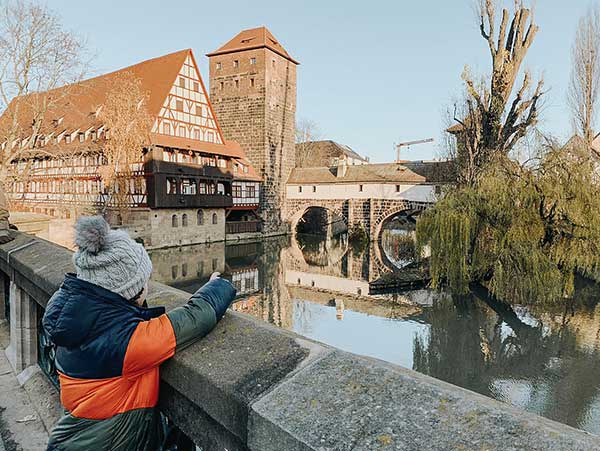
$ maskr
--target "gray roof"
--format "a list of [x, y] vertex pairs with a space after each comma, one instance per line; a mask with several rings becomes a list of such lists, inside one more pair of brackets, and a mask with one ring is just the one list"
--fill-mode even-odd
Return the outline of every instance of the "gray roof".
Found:
[[288, 184], [353, 183], [392, 183], [449, 183], [455, 180], [454, 164], [448, 161], [438, 162], [422, 162], [406, 162], [401, 164], [393, 163], [354, 165], [346, 166], [346, 175], [338, 177], [338, 168], [319, 167], [301, 168], [294, 168], [288, 180]]

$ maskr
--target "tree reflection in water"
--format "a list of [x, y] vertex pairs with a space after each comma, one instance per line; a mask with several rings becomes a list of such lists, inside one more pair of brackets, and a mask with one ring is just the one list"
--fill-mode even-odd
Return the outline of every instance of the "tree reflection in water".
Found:
[[[597, 291], [588, 286], [579, 291], [580, 296], [569, 303], [566, 309], [543, 307], [518, 307], [513, 309], [490, 298], [483, 289], [477, 289], [466, 297], [451, 297], [437, 302], [429, 309], [424, 310], [423, 317], [430, 326], [428, 333], [415, 336], [413, 344], [414, 370], [510, 403], [555, 420], [596, 433], [600, 433], [600, 370], [599, 336], [600, 316]], [[595, 300], [591, 301], [592, 292]]]

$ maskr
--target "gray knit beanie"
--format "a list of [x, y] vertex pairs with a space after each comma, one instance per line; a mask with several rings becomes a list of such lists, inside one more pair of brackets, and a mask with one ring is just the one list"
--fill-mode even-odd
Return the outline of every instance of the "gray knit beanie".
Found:
[[78, 248], [73, 257], [73, 262], [76, 268], [78, 278], [100, 286], [118, 294], [128, 300], [133, 298], [144, 288], [150, 277], [152, 270], [151, 260], [142, 245], [132, 240], [125, 231], [111, 230], [107, 222], [100, 216], [85, 216], [79, 218], [75, 226], [75, 243]]

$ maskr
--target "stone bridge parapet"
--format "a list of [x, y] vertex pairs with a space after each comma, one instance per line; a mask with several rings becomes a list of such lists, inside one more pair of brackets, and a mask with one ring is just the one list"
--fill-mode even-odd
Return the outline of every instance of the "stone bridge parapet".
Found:
[[[212, 333], [175, 356], [161, 369], [161, 393], [159, 407], [194, 443], [206, 451], [380, 450], [435, 451], [463, 449], [550, 451], [554, 450], [585, 451], [600, 450], [598, 437], [511, 407], [485, 397], [389, 363], [348, 353], [276, 328], [242, 314], [229, 312]], [[0, 247], [0, 275], [10, 286], [10, 293], [4, 292], [10, 303], [10, 360], [18, 372], [37, 366], [39, 348], [35, 345], [40, 317], [49, 298], [62, 282], [64, 272], [72, 270], [70, 251], [40, 239], [18, 233], [14, 241]], [[154, 282], [151, 286], [150, 302], [172, 308], [185, 302], [189, 295]]]

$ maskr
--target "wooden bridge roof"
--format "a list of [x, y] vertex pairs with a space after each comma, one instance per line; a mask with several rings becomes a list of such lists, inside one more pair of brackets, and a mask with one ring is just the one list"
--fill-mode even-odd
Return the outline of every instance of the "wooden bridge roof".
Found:
[[330, 168], [326, 167], [300, 168], [294, 168], [288, 180], [287, 184], [322, 184], [337, 183], [341, 184], [350, 183], [385, 183], [418, 184], [452, 183], [455, 179], [453, 162], [447, 161], [441, 162], [408, 162], [400, 164], [394, 163], [371, 164], [348, 166], [344, 175], [338, 175], [341, 168], [337, 167]]

